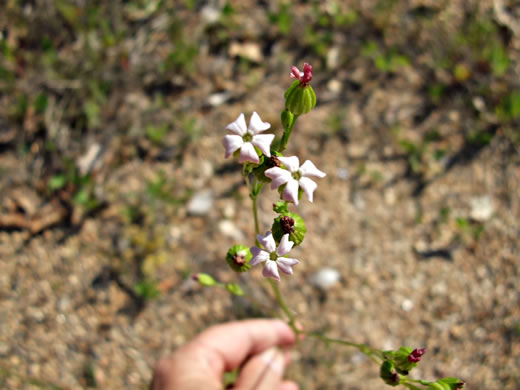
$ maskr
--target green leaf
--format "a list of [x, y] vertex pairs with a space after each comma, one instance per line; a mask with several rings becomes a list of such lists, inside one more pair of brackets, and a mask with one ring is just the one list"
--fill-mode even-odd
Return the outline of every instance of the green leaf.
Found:
[[67, 181], [66, 177], [62, 174], [58, 174], [50, 178], [50, 179], [47, 184], [48, 188], [53, 191], [58, 190], [62, 188], [66, 185]]
[[157, 287], [156, 283], [152, 281], [147, 281], [145, 280], [138, 283], [134, 286], [134, 290], [136, 294], [145, 299], [153, 299], [157, 298], [160, 294], [160, 290]]

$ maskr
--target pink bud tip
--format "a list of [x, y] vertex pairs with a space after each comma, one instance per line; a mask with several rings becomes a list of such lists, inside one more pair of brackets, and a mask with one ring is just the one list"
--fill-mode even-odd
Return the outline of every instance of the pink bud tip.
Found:
[[309, 83], [312, 79], [312, 67], [310, 64], [306, 63], [304, 65], [303, 72], [303, 76], [300, 80], [301, 82], [305, 84]]
[[198, 274], [194, 274], [191, 276], [192, 280], [197, 281], [199, 280]]
[[300, 80], [301, 74], [299, 70], [296, 66], [293, 66], [291, 69], [290, 79], [291, 78], [295, 78], [299, 80]]
[[420, 361], [421, 360], [421, 356], [425, 353], [426, 349], [425, 348], [419, 349], [418, 350], [417, 348], [413, 350], [408, 357], [408, 361], [411, 363], [416, 363]]

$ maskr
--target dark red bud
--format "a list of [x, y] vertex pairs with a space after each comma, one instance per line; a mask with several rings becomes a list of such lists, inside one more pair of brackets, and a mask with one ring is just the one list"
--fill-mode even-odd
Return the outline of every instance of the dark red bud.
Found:
[[272, 156], [267, 160], [266, 164], [268, 168], [279, 167], [281, 167], [281, 163], [279, 159], [275, 156]]
[[238, 254], [236, 254], [232, 256], [232, 259], [234, 263], [240, 266], [245, 264], [246, 261], [245, 256]]
[[418, 350], [417, 348], [413, 350], [408, 357], [408, 361], [411, 363], [416, 363], [420, 361], [421, 360], [421, 356], [424, 354], [426, 349], [425, 348], [419, 349]]
[[295, 222], [294, 219], [288, 216], [283, 216], [280, 220], [280, 224], [282, 229], [285, 234], [289, 234], [294, 232], [294, 226]]
[[390, 376], [389, 380], [393, 383], [399, 383], [400, 377], [399, 379], [399, 375], [395, 372], [393, 372]]

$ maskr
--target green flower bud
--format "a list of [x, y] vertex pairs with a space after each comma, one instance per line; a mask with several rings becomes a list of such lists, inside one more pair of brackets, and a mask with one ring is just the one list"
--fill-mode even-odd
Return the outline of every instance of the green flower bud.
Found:
[[438, 380], [435, 382], [430, 383], [428, 386], [428, 390], [462, 390], [465, 384], [466, 383], [459, 378], [451, 377], [447, 377]]
[[397, 373], [394, 369], [394, 367], [393, 363], [387, 360], [385, 360], [382, 364], [380, 368], [380, 376], [386, 384], [390, 385], [391, 386], [398, 386], [400, 381], [399, 375]]
[[392, 358], [394, 361], [397, 372], [403, 375], [408, 375], [411, 370], [416, 367], [418, 362], [421, 360], [421, 356], [424, 354], [425, 350], [424, 348], [420, 349], [413, 349], [409, 347], [400, 347], [399, 350], [393, 352]]
[[210, 287], [216, 285], [217, 283], [216, 281], [211, 275], [203, 273], [199, 273], [192, 276], [192, 279], [196, 281], [200, 284], [204, 286]]
[[234, 283], [227, 283], [225, 286], [226, 290], [228, 290], [231, 294], [239, 296], [245, 295], [242, 289], [238, 284]]
[[313, 87], [307, 84], [302, 84], [301, 85], [299, 81], [295, 81], [289, 88], [286, 92], [286, 102], [285, 106], [287, 110], [288, 110], [295, 115], [300, 115], [308, 112], [315, 107], [316, 103], [316, 96]]
[[233, 271], [238, 272], [244, 272], [248, 271], [251, 267], [249, 263], [252, 257], [250, 250], [247, 246], [238, 244], [232, 246], [228, 251], [226, 257], [226, 261]]
[[302, 217], [295, 213], [286, 212], [276, 217], [271, 229], [274, 239], [279, 243], [284, 234], [289, 234], [289, 240], [293, 242], [296, 246], [301, 244], [305, 236], [307, 230], [304, 221]]

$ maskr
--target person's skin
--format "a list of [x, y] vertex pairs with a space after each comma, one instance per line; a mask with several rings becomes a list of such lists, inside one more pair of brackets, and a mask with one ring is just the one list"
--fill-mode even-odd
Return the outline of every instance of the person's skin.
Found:
[[176, 350], [170, 357], [160, 360], [156, 366], [150, 390], [223, 390], [222, 377], [224, 372], [240, 368], [240, 373], [236, 383], [234, 389], [277, 390], [298, 390], [298, 386], [294, 382], [282, 380], [285, 366], [289, 358], [279, 349], [294, 344], [296, 336], [288, 325], [279, 320], [258, 319], [228, 323], [211, 327], [200, 334], [190, 342]]

